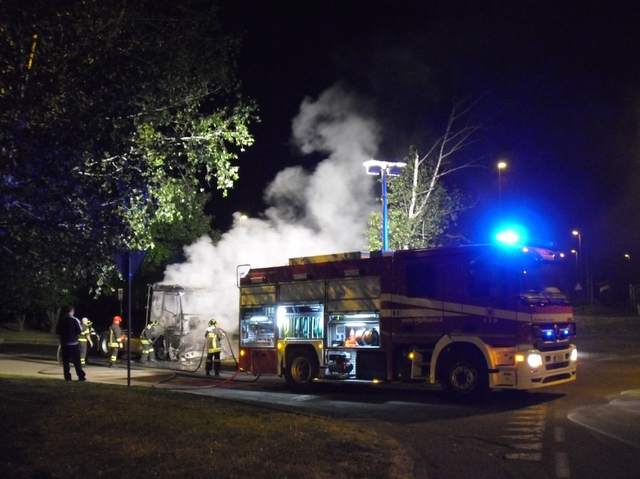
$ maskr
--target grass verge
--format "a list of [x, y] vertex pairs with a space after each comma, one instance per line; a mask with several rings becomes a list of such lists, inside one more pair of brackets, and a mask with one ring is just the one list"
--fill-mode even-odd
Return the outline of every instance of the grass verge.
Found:
[[17, 331], [17, 325], [12, 323], [0, 323], [0, 341], [4, 340], [18, 342], [26, 342], [38, 344], [59, 344], [59, 337], [55, 334], [26, 328], [22, 331]]
[[366, 427], [340, 421], [283, 413], [208, 397], [144, 388], [127, 389], [118, 386], [2, 376], [0, 380], [0, 423], [3, 429], [0, 453], [0, 477], [41, 479], [86, 477], [151, 478], [332, 478], [412, 478], [412, 461], [395, 440]]

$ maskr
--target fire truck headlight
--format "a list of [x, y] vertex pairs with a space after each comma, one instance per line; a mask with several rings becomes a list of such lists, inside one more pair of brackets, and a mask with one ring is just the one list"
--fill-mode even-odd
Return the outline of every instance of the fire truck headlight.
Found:
[[536, 368], [542, 365], [542, 358], [540, 354], [534, 353], [535, 354], [530, 354], [527, 358], [527, 362], [530, 367], [535, 368]]
[[576, 361], [578, 357], [578, 354], [577, 349], [573, 349], [571, 352], [570, 357], [571, 361]]

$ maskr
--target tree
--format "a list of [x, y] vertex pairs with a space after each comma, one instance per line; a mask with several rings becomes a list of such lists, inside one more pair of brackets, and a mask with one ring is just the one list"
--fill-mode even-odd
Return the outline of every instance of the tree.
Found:
[[[449, 189], [442, 180], [463, 168], [473, 167], [473, 162], [456, 165], [454, 158], [461, 150], [470, 145], [481, 126], [472, 122], [471, 112], [476, 102], [467, 100], [458, 103], [452, 108], [442, 136], [436, 139], [426, 153], [421, 154], [415, 146], [411, 146], [405, 161], [407, 165], [400, 176], [387, 178], [388, 222], [389, 248], [394, 250], [424, 248], [437, 246], [459, 240], [460, 236], [446, 235], [450, 227], [454, 225], [459, 213], [470, 206], [464, 204], [462, 193], [455, 189]], [[374, 211], [369, 220], [366, 235], [369, 249], [373, 250], [382, 249], [381, 229], [382, 225], [382, 214]]]
[[161, 278], [167, 264], [177, 263], [183, 260], [183, 253], [184, 245], [191, 244], [204, 235], [208, 235], [216, 242], [220, 237], [220, 232], [211, 228], [212, 218], [204, 213], [204, 208], [211, 195], [207, 193], [201, 193], [191, 202], [181, 203], [175, 206], [180, 212], [183, 221], [157, 221], [152, 224], [151, 231], [155, 246], [147, 255], [138, 274], [140, 284], [149, 284]]
[[[49, 267], [48, 277], [70, 270], [73, 285], [89, 278], [98, 290], [116, 272], [111, 255], [116, 250], [130, 248], [153, 250], [158, 226], [185, 222], [183, 204], [199, 205], [203, 188], [212, 183], [224, 195], [238, 177], [237, 155], [254, 141], [247, 127], [255, 119], [255, 104], [243, 100], [234, 73], [238, 40], [225, 35], [209, 2], [196, 0], [178, 2], [133, 0], [60, 2], [36, 0], [27, 6], [17, 1], [5, 1], [0, 28], [0, 182], [0, 247], [4, 254], [22, 258], [14, 266], [39, 264], [39, 268]], [[31, 272], [26, 266], [19, 271], [28, 276]]]

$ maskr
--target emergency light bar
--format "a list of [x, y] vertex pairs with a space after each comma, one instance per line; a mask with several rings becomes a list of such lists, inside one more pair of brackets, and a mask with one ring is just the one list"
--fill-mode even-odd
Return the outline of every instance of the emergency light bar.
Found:
[[261, 283], [266, 281], [266, 274], [262, 273], [251, 273], [249, 278], [251, 283]]
[[507, 244], [516, 244], [519, 240], [520, 238], [518, 234], [512, 231], [504, 231], [506, 232], [501, 232], [496, 235], [496, 238], [499, 242]]
[[514, 246], [526, 244], [528, 241], [528, 234], [525, 228], [520, 225], [516, 224], [509, 225], [505, 225], [499, 230], [495, 234], [495, 239], [500, 243], [507, 246]]

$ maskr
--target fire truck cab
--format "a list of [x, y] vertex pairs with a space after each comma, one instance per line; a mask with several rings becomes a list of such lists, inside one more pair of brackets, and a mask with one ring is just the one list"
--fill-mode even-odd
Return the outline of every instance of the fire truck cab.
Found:
[[453, 399], [479, 400], [491, 389], [528, 390], [573, 381], [576, 377], [577, 351], [571, 340], [577, 335], [571, 304], [553, 280], [557, 257], [552, 251], [537, 248], [476, 245], [468, 246], [387, 252], [360, 252], [290, 259], [287, 266], [251, 269], [240, 279], [239, 367], [254, 374], [276, 374], [284, 377], [291, 389], [305, 392], [317, 381], [405, 382], [441, 385]]

